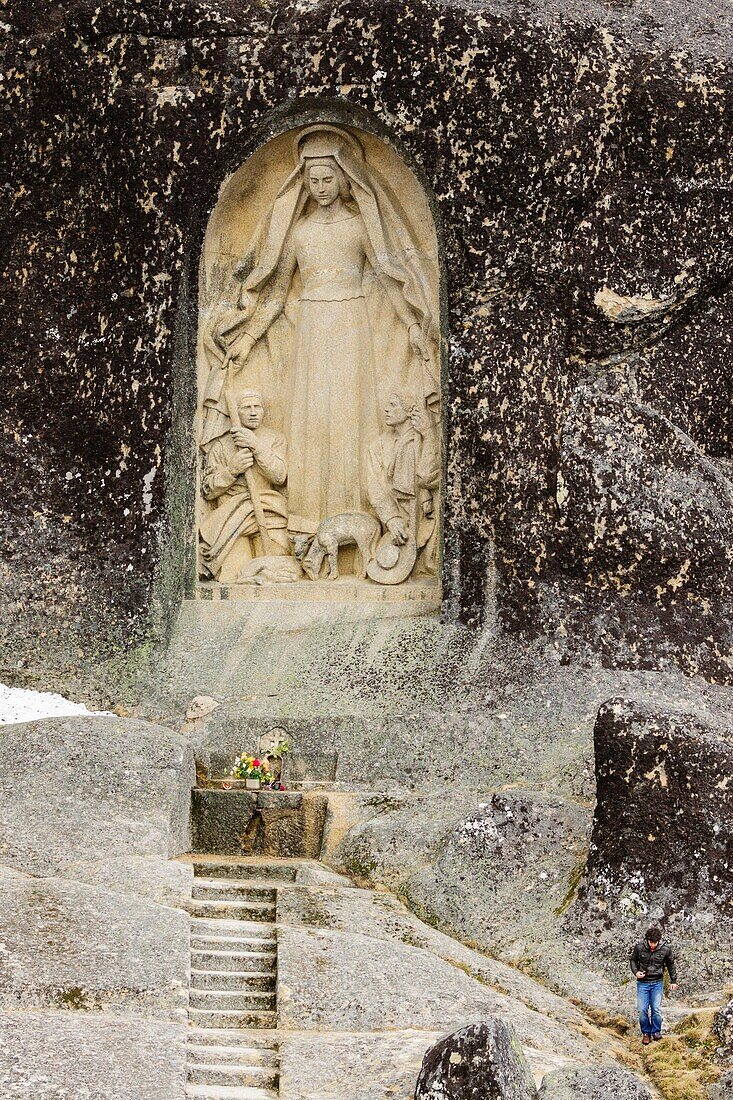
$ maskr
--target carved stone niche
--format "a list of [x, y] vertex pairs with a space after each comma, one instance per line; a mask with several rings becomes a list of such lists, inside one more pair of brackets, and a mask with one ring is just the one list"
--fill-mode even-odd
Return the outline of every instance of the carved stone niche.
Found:
[[322, 122], [279, 135], [262, 147], [224, 184], [208, 226], [200, 272], [198, 549], [200, 585], [246, 597], [264, 587], [297, 598], [409, 598], [439, 596], [440, 477], [440, 371], [437, 239], [427, 199], [416, 178], [391, 147], [371, 134]]

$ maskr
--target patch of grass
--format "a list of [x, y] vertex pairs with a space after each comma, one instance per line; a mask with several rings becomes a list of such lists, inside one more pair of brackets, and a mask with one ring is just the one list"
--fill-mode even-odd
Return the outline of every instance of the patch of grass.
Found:
[[644, 1057], [645, 1069], [654, 1083], [667, 1100], [707, 1100], [707, 1085], [717, 1081], [723, 1069], [713, 1061], [717, 1042], [711, 1032], [714, 1010], [703, 1010], [690, 1015], [660, 1041], [647, 1048]]
[[581, 1009], [584, 1015], [596, 1026], [603, 1029], [612, 1031], [620, 1036], [626, 1036], [630, 1029], [630, 1024], [627, 1018], [620, 1015], [610, 1013], [601, 1008], [573, 998], [569, 998], [570, 1003]]

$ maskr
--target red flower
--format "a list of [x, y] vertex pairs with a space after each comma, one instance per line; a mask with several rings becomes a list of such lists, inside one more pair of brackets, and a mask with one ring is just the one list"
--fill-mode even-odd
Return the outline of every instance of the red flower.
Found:
[[256, 768], [261, 766], [261, 762], [257, 759], [252, 760], [252, 766]]

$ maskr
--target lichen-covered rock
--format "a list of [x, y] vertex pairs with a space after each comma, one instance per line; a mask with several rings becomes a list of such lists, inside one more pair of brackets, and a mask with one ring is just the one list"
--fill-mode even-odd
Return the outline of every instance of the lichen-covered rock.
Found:
[[[357, 0], [303, 5], [277, 0], [264, 7], [225, 0], [105, 4], [101, 13], [88, 0], [19, 0], [4, 16], [1, 110], [9, 150], [1, 166], [9, 210], [6, 269], [0, 296], [0, 353], [6, 374], [1, 463], [6, 514], [0, 545], [5, 612], [0, 630], [6, 666], [31, 679], [51, 663], [60, 679], [81, 680], [104, 658], [128, 648], [133, 666], [145, 658], [136, 643], [165, 634], [185, 589], [194, 542], [193, 381], [190, 366], [204, 225], [224, 179], [272, 133], [318, 116], [373, 129], [396, 145], [432, 193], [441, 230], [446, 286], [444, 579], [448, 614], [476, 623], [490, 611], [490, 563], [495, 566], [497, 611], [511, 625], [605, 648], [608, 661], [629, 661], [626, 643], [583, 628], [601, 588], [618, 577], [638, 598], [615, 602], [645, 628], [649, 664], [665, 659], [720, 675], [721, 659], [705, 631], [691, 645], [650, 609], [648, 589], [633, 574], [633, 536], [624, 541], [613, 570], [581, 577], [582, 567], [565, 568], [557, 499], [558, 439], [588, 369], [603, 372], [609, 355], [641, 355], [643, 402], [670, 415], [714, 459], [732, 454], [727, 388], [731, 372], [730, 269], [731, 13], [722, 0], [703, 6], [671, 1], [660, 20], [653, 0], [621, 4], [538, 2], [512, 7], [494, 0], [479, 4]], [[100, 690], [119, 688], [112, 668]], [[547, 607], [542, 585], [550, 585], [557, 604]]]
[[6, 865], [37, 874], [53, 874], [79, 862], [94, 863], [103, 858], [155, 855], [165, 858], [189, 850], [190, 789], [195, 779], [192, 751], [185, 738], [163, 727], [131, 719], [77, 716], [0, 727], [0, 852]]
[[619, 1066], [609, 1065], [605, 1066], [568, 1066], [544, 1076], [539, 1093], [540, 1100], [651, 1100], [651, 1093], [647, 1086], [635, 1075]]
[[[617, 969], [627, 962], [620, 956], [651, 922], [660, 922], [666, 934], [686, 937], [685, 979], [688, 984], [700, 979], [726, 981], [733, 924], [733, 856], [730, 840], [733, 823], [733, 790], [729, 781], [733, 766], [733, 726], [689, 713], [646, 706], [632, 700], [612, 699], [600, 707], [594, 733], [596, 761], [597, 799], [587, 865], [577, 901], [567, 918], [570, 926], [579, 928], [590, 918], [599, 927], [599, 935], [589, 937], [600, 960]], [[715, 920], [715, 936], [706, 929]]]
[[512, 1027], [503, 1019], [495, 1017], [464, 1028], [441, 1040], [425, 1054], [415, 1091], [415, 1100], [536, 1100], [537, 1092], [520, 1044]]
[[607, 393], [587, 386], [580, 391], [563, 426], [558, 475], [558, 501], [569, 568], [586, 583], [627, 594], [645, 593], [651, 601], [666, 606], [684, 603], [689, 597], [697, 597], [699, 613], [704, 602], [727, 595], [733, 572], [733, 485], [684, 433], [662, 414], [638, 401], [627, 389]]
[[714, 1036], [718, 1043], [716, 1050], [716, 1057], [724, 1062], [733, 1062], [733, 999], [731, 999], [715, 1013], [712, 1030]]
[[188, 942], [189, 918], [184, 912], [94, 886], [56, 879], [32, 879], [4, 881], [0, 899], [0, 1004], [7, 1009], [48, 1007], [85, 1009], [114, 1008], [121, 1011], [173, 1018], [185, 1009], [189, 959]]
[[99, 1013], [46, 1011], [20, 1014], [0, 1012], [0, 1094], [4, 1100], [107, 1100], [183, 1100], [185, 1089], [185, 1024], [110, 1016]]

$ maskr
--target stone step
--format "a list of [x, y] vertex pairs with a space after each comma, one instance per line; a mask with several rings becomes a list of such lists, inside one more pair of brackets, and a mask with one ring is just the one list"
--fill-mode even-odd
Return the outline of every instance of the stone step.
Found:
[[275, 905], [259, 902], [223, 901], [206, 901], [192, 900], [189, 906], [189, 911], [193, 917], [204, 919], [238, 920], [256, 922], [274, 922], [276, 918]]
[[190, 988], [189, 993], [189, 1007], [195, 1009], [201, 1009], [221, 1011], [272, 1011], [275, 1006], [275, 992], [218, 990]]
[[259, 1087], [264, 1088], [277, 1088], [279, 1081], [279, 1070], [277, 1066], [240, 1066], [224, 1064], [205, 1064], [189, 1063], [187, 1069], [187, 1081], [194, 1084]]
[[270, 973], [274, 975], [277, 961], [276, 952], [237, 951], [233, 950], [203, 949], [196, 947], [191, 950], [191, 964], [193, 969], [221, 972], [234, 971], [241, 973], [256, 973], [261, 974]]
[[263, 922], [249, 922], [241, 920], [228, 920], [221, 918], [216, 919], [192, 917], [191, 922], [191, 936], [203, 937], [212, 936], [219, 938], [230, 938], [256, 940], [274, 940], [275, 934], [274, 924], [267, 925]]
[[197, 1028], [226, 1029], [277, 1029], [277, 1013], [273, 1011], [252, 1011], [248, 1012], [228, 1010], [212, 1010], [189, 1007], [189, 1021]]
[[230, 990], [274, 992], [276, 979], [275, 973], [242, 972], [230, 970], [221, 971], [204, 969], [192, 969], [190, 973], [190, 988], [198, 990], [216, 990], [223, 991]]
[[193, 866], [195, 876], [238, 879], [242, 880], [255, 879], [265, 879], [280, 882], [292, 882], [296, 880], [298, 868], [292, 865], [272, 863], [251, 863], [253, 864], [202, 861], [194, 861]]
[[254, 1048], [264, 1053], [270, 1052], [277, 1053], [278, 1047], [278, 1032], [270, 1032], [259, 1029], [257, 1033], [247, 1030], [204, 1028], [190, 1027], [187, 1033], [188, 1046], [205, 1046], [218, 1045], [230, 1048], [234, 1047], [250, 1049]]
[[187, 1044], [187, 1058], [189, 1063], [199, 1065], [207, 1064], [220, 1065], [279, 1067], [279, 1056], [276, 1050], [265, 1046], [261, 1047], [241, 1045], [229, 1045], [228, 1035], [226, 1040], [222, 1038], [218, 1043], [203, 1045], [199, 1042]]
[[278, 1091], [264, 1088], [255, 1088], [244, 1086], [232, 1086], [187, 1084], [184, 1096], [201, 1100], [278, 1100]]
[[252, 884], [235, 880], [230, 880], [214, 878], [196, 878], [192, 887], [192, 895], [193, 899], [212, 900], [216, 899], [225, 900], [263, 900], [274, 905], [276, 898], [276, 888], [270, 885]]

